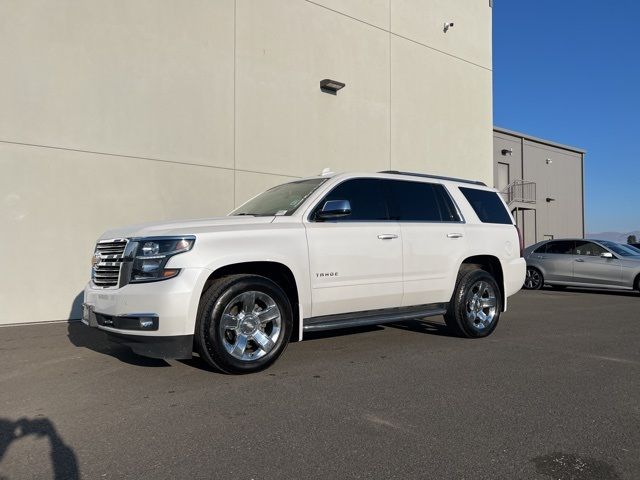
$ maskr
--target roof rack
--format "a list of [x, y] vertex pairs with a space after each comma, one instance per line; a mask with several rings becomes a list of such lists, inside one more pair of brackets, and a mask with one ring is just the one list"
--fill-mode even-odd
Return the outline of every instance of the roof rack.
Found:
[[443, 180], [477, 185], [482, 186], [487, 186], [484, 182], [468, 180], [452, 177], [433, 175], [428, 174], [407, 172], [394, 170], [386, 170], [378, 172], [379, 173], [390, 174], [412, 176]]

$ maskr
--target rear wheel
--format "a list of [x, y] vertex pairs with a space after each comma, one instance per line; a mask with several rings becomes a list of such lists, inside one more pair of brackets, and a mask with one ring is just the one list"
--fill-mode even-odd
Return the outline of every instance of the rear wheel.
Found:
[[267, 278], [255, 275], [234, 275], [217, 280], [205, 293], [202, 299], [197, 331], [199, 349], [202, 357], [210, 366], [227, 373], [252, 373], [268, 367], [280, 356], [286, 347], [292, 330], [292, 309], [287, 296], [277, 284]]
[[469, 338], [478, 338], [490, 335], [496, 329], [499, 319], [502, 302], [500, 290], [497, 283], [491, 274], [483, 270], [474, 269], [472, 270], [463, 270], [459, 275], [454, 294], [444, 318], [447, 325], [456, 335]]
[[524, 289], [535, 290], [541, 289], [544, 284], [544, 279], [542, 273], [537, 269], [533, 267], [527, 267], [526, 271], [526, 275], [524, 285]]

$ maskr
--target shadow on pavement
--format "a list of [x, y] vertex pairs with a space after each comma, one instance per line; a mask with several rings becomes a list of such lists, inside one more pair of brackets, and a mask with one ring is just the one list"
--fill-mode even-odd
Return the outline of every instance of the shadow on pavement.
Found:
[[80, 478], [77, 458], [72, 448], [65, 443], [58, 433], [53, 423], [47, 418], [40, 418], [32, 419], [22, 418], [14, 422], [8, 419], [0, 417], [0, 463], [1, 463], [11, 443], [27, 436], [32, 435], [39, 437], [46, 437], [50, 445], [50, 459], [53, 469], [55, 480], [76, 480]]
[[78, 321], [70, 321], [68, 324], [68, 338], [71, 343], [77, 347], [81, 347], [89, 349], [99, 353], [111, 356], [125, 363], [138, 366], [153, 367], [166, 367], [171, 365], [164, 360], [145, 357], [134, 354], [128, 347], [110, 341], [106, 333], [95, 328], [90, 328]]
[[419, 333], [441, 336], [455, 337], [448, 328], [446, 324], [422, 320], [412, 320], [408, 321], [405, 321], [401, 323], [396, 323], [388, 324], [389, 327]]

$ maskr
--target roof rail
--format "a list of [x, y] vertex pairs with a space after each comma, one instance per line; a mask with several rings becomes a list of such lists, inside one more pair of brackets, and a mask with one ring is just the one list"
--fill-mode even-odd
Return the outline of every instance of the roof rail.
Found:
[[421, 177], [435, 179], [457, 182], [462, 183], [472, 184], [482, 186], [488, 186], [483, 182], [463, 179], [452, 177], [433, 175], [428, 174], [407, 172], [394, 170], [384, 170], [377, 173], [391, 174], [411, 176]]

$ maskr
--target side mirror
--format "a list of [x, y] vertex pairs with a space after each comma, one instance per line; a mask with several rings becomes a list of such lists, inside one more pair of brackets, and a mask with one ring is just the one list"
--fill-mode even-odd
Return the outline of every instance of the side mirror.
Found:
[[612, 253], [608, 252], [604, 252], [599, 255], [603, 258], [609, 259], [613, 259], [614, 257]]
[[349, 200], [328, 200], [324, 205], [320, 212], [317, 213], [317, 218], [325, 220], [337, 218], [346, 216], [351, 214], [351, 208]]

